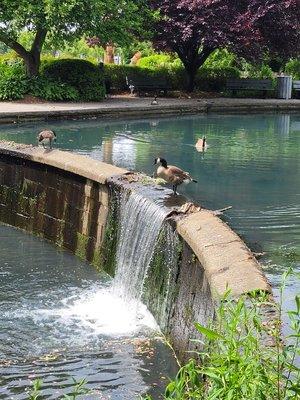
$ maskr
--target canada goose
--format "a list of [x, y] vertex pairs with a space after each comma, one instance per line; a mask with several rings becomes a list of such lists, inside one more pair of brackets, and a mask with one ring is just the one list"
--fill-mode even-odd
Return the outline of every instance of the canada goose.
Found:
[[203, 138], [199, 138], [197, 142], [196, 143], [195, 148], [196, 146], [197, 151], [202, 152], [206, 150], [208, 146], [207, 144], [206, 137], [207, 136], [203, 136]]
[[175, 196], [177, 194], [176, 190], [178, 185], [185, 183], [193, 182], [197, 183], [197, 181], [192, 178], [188, 172], [186, 172], [175, 166], [168, 165], [166, 160], [162, 158], [155, 158], [154, 162], [154, 166], [155, 164], [159, 165], [157, 169], [157, 176], [172, 184], [173, 191]]
[[158, 105], [157, 96], [156, 97], [155, 95], [154, 100], [152, 100], [150, 104], [153, 105]]
[[50, 130], [44, 130], [39, 133], [37, 138], [39, 143], [42, 143], [43, 146], [43, 148], [45, 143], [49, 143], [50, 149], [52, 148], [52, 141], [55, 141], [56, 139], [56, 134], [54, 131]]

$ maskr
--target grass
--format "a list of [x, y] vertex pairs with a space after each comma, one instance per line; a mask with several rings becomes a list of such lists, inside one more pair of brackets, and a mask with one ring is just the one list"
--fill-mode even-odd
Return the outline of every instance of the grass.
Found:
[[[59, 398], [61, 400], [76, 400], [79, 396], [87, 394], [90, 392], [85, 386], [87, 382], [85, 379], [80, 379], [82, 380], [76, 381], [73, 377], [73, 390], [71, 394], [67, 395], [66, 394]], [[45, 397], [42, 394], [42, 387], [43, 383], [41, 379], [36, 379], [38, 380], [33, 381], [32, 388], [29, 393], [28, 396], [28, 400], [43, 400], [41, 399]]]
[[[295, 309], [288, 312], [290, 333], [282, 342], [281, 328], [282, 306], [287, 278], [292, 273], [290, 269], [283, 277], [283, 282], [281, 286], [279, 303], [277, 304], [269, 300], [269, 295], [261, 292], [243, 296], [238, 299], [231, 298], [229, 290], [221, 300], [214, 319], [205, 327], [196, 322], [195, 327], [204, 339], [201, 343], [203, 350], [192, 354], [192, 358], [184, 365], [180, 369], [174, 380], [170, 381], [165, 390], [164, 400], [300, 400], [300, 370], [299, 366], [300, 356], [299, 342], [300, 338], [300, 296], [295, 296]], [[74, 381], [74, 389], [71, 395], [65, 395], [60, 399], [74, 400], [79, 396], [90, 392], [85, 388], [86, 380]], [[35, 380], [27, 400], [41, 400], [42, 380]], [[271, 310], [275, 311], [274, 316], [269, 322], [263, 316]], [[147, 395], [142, 400], [152, 400], [151, 396]]]
[[[250, 295], [242, 297], [237, 300], [230, 298], [229, 292], [225, 295], [216, 311], [215, 319], [206, 327], [195, 322], [195, 328], [201, 333], [205, 340], [201, 342], [203, 351], [194, 353], [192, 358], [184, 365], [180, 369], [175, 379], [167, 385], [164, 396], [165, 400], [261, 400], [293, 400], [300, 399], [300, 370], [296, 363], [296, 359], [300, 356], [299, 342], [300, 334], [300, 296], [295, 297], [295, 309], [288, 312], [290, 333], [283, 342], [281, 336], [281, 324], [282, 302], [286, 280], [291, 271], [284, 275], [280, 295], [280, 301], [277, 305], [269, 301], [269, 296], [263, 293]], [[275, 318], [268, 324], [263, 317], [264, 310], [276, 309]], [[152, 400], [149, 395], [143, 400]]]

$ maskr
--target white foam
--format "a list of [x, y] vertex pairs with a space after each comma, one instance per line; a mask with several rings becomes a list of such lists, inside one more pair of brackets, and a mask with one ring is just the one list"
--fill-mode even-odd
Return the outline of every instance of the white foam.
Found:
[[135, 301], [127, 302], [123, 299], [112, 292], [110, 288], [100, 288], [83, 292], [74, 299], [74, 296], [67, 297], [62, 302], [62, 306], [55, 309], [40, 309], [35, 312], [37, 318], [42, 319], [55, 318], [56, 323], [64, 325], [76, 325], [79, 327], [87, 329], [90, 333], [97, 335], [106, 335], [114, 337], [127, 336], [132, 336], [142, 332], [159, 331], [158, 326], [154, 318], [145, 305], [140, 302]]

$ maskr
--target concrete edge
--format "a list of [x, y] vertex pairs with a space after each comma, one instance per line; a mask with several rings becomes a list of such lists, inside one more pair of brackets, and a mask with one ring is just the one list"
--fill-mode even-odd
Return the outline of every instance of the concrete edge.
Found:
[[30, 160], [31, 161], [51, 166], [69, 172], [79, 175], [102, 184], [105, 184], [110, 177], [117, 175], [121, 175], [127, 172], [127, 170], [108, 164], [104, 163], [100, 161], [94, 160], [89, 157], [73, 153], [55, 149], [50, 150], [31, 145], [19, 144], [12, 142], [0, 141], [0, 155], [3, 154]]
[[83, 109], [29, 111], [11, 112], [0, 112], [0, 123], [12, 123], [28, 121], [41, 121], [50, 120], [96, 118], [106, 119], [117, 118], [132, 118], [144, 116], [150, 117], [179, 115], [191, 115], [207, 113], [245, 113], [266, 112], [270, 113], [275, 112], [299, 112], [300, 108], [300, 103], [286, 103], [276, 104], [268, 103], [266, 99], [264, 103], [250, 104], [252, 103], [244, 104], [245, 103], [238, 104], [214, 103], [204, 99], [197, 104], [165, 105], [157, 107], [145, 106], [114, 107], [98, 108], [94, 107]]
[[[234, 297], [255, 290], [260, 290], [271, 292], [271, 288], [259, 264], [247, 246], [233, 230], [210, 211], [202, 210], [188, 215], [178, 220], [176, 224], [177, 231], [184, 241], [190, 246], [205, 270], [213, 296], [222, 296], [229, 287]], [[0, 154], [16, 157], [47, 165], [79, 175], [105, 185], [109, 178], [129, 172], [124, 169], [92, 159], [88, 157], [60, 150], [47, 150], [30, 145], [18, 144], [14, 142], [0, 141]]]
[[187, 244], [191, 247], [204, 269], [214, 296], [222, 296], [230, 288], [232, 296], [237, 297], [242, 294], [257, 290], [261, 290], [271, 293], [271, 287], [264, 274], [260, 265], [250, 250], [238, 235], [224, 222], [210, 211], [202, 210], [177, 221], [177, 230], [179, 234]]

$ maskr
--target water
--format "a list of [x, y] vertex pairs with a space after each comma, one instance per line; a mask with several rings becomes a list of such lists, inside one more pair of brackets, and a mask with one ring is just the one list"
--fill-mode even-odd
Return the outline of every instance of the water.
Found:
[[[57, 147], [74, 151], [130, 169], [142, 171], [152, 175], [154, 170], [153, 161], [155, 157], [162, 156], [171, 164], [177, 165], [189, 172], [200, 183], [179, 187], [178, 191], [206, 207], [216, 209], [229, 205], [233, 206], [232, 210], [226, 213], [227, 220], [232, 227], [237, 230], [254, 250], [266, 252], [266, 256], [261, 260], [276, 293], [283, 271], [290, 265], [295, 271], [300, 272], [300, 114], [266, 115], [207, 115], [117, 122], [85, 121], [71, 121], [17, 125], [13, 126], [0, 126], [0, 139], [13, 140], [28, 143], [36, 143], [36, 133], [43, 128], [54, 128], [58, 134]], [[295, 294], [299, 292], [299, 279], [294, 277], [289, 280], [288, 289], [284, 300], [286, 308], [291, 308]], [[209, 147], [204, 154], [196, 151], [194, 144], [201, 135], [206, 135]]]
[[142, 304], [138, 304], [138, 312], [122, 299], [114, 294], [111, 288], [111, 279], [105, 275], [100, 275], [88, 264], [49, 243], [13, 228], [0, 224], [0, 279], [1, 283], [0, 302], [1, 327], [0, 334], [0, 399], [27, 399], [26, 390], [36, 378], [43, 379], [43, 395], [49, 399], [58, 399], [72, 391], [73, 379], [79, 380], [83, 378], [87, 379], [86, 387], [92, 391], [81, 398], [92, 399], [131, 400], [148, 391], [158, 398], [165, 385], [165, 377], [174, 375], [176, 371], [176, 364], [170, 352], [159, 339], [153, 338], [157, 333], [157, 326], [152, 316]]
[[141, 299], [144, 282], [154, 249], [157, 237], [167, 212], [164, 208], [140, 194], [135, 192], [128, 194], [122, 192], [120, 204], [120, 232], [117, 250], [117, 259], [116, 273], [114, 281], [114, 290], [123, 298], [127, 301], [135, 301]]

